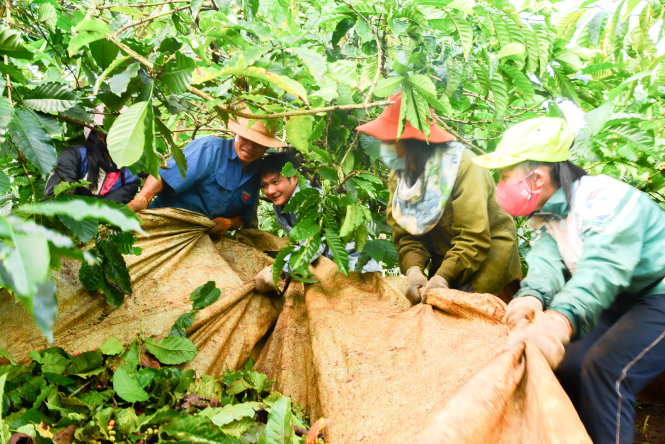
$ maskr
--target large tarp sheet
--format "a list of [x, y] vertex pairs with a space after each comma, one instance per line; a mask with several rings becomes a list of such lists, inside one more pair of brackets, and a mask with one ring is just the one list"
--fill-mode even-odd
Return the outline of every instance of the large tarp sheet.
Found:
[[[434, 290], [427, 295], [427, 303], [411, 306], [403, 296], [405, 281], [402, 277], [382, 277], [379, 273], [341, 275], [333, 262], [321, 257], [313, 270], [319, 284], [291, 284], [280, 299], [254, 293], [252, 276], [272, 261], [262, 250], [279, 250], [283, 242], [252, 230], [239, 235], [243, 242], [224, 238], [214, 243], [206, 232], [213, 224], [207, 218], [184, 210], [165, 209], [144, 211], [140, 216], [146, 233], [136, 244], [144, 250], [140, 256], [127, 256], [134, 292], [119, 309], [108, 307], [101, 297], [90, 295], [78, 282], [78, 264], [64, 260], [62, 270], [55, 273], [60, 307], [55, 328], [55, 343], [73, 354], [99, 347], [110, 335], [128, 343], [137, 336], [166, 336], [177, 317], [192, 308], [188, 297], [192, 290], [212, 279], [223, 292], [219, 300], [197, 314], [196, 321], [188, 333], [200, 352], [188, 367], [216, 376], [227, 368], [238, 369], [252, 353], [257, 359], [256, 367], [276, 382], [276, 388], [306, 408], [313, 420], [323, 417], [332, 420], [325, 428], [326, 441], [341, 443], [356, 442], [527, 443], [585, 443], [590, 441], [574, 409], [538, 350], [522, 345], [506, 350], [507, 327], [500, 322], [506, 306], [496, 297], [449, 290]], [[28, 351], [49, 346], [26, 313], [7, 293], [0, 293], [0, 345], [18, 359], [27, 359]]]

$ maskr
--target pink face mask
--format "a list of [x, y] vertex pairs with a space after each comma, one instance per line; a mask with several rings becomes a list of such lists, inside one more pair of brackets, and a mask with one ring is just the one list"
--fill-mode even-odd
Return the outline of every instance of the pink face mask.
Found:
[[542, 189], [532, 190], [526, 179], [535, 171], [532, 171], [523, 178], [519, 180], [511, 182], [498, 184], [496, 188], [497, 201], [501, 208], [513, 216], [527, 216], [535, 211]]

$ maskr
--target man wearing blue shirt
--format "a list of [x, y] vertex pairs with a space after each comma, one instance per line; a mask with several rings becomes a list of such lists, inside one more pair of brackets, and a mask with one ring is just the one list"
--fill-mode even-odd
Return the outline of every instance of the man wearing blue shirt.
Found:
[[225, 139], [214, 137], [203, 137], [190, 142], [183, 150], [187, 163], [186, 176], [181, 176], [173, 158], [169, 160], [166, 168], [160, 169], [159, 178], [149, 176], [139, 194], [128, 204], [133, 211], [137, 212], [147, 208], [175, 207], [185, 209], [206, 215], [217, 224], [210, 230], [211, 234], [219, 236], [229, 230], [240, 228], [243, 223], [247, 225], [252, 219], [258, 196], [260, 179], [257, 174], [255, 161], [262, 157], [269, 147], [284, 147], [284, 143], [274, 138], [274, 133], [261, 121], [257, 121], [249, 128], [247, 119], [240, 118], [237, 122], [230, 119], [228, 128], [237, 135], [234, 139]]

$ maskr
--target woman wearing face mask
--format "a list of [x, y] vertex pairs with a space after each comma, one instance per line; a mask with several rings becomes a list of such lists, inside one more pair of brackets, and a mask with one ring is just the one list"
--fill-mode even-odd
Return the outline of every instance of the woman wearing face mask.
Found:
[[665, 213], [647, 195], [624, 183], [604, 175], [592, 176], [568, 161], [574, 136], [562, 118], [536, 118], [519, 123], [508, 130], [494, 153], [473, 159], [481, 167], [502, 169], [496, 197], [503, 209], [516, 216], [532, 214], [529, 224], [533, 230], [531, 249], [526, 257], [529, 269], [519, 291], [509, 305], [505, 319], [514, 329], [510, 342], [529, 340], [542, 351], [574, 403], [594, 443], [631, 443], [633, 438], [635, 396], [654, 378], [665, 370]]
[[357, 127], [359, 131], [382, 140], [381, 159], [393, 171], [390, 180], [391, 195], [387, 211], [387, 220], [393, 231], [393, 240], [398, 250], [400, 267], [408, 279], [407, 298], [413, 303], [421, 302], [427, 290], [435, 288], [452, 288], [483, 293], [501, 294], [506, 286], [520, 277], [521, 270], [515, 241], [516, 235], [514, 223], [508, 215], [498, 207], [495, 197], [494, 183], [489, 173], [470, 162], [474, 156], [450, 135], [431, 121], [429, 137], [406, 122], [402, 134], [397, 134], [402, 93], [391, 98], [395, 103], [387, 107], [378, 119]]

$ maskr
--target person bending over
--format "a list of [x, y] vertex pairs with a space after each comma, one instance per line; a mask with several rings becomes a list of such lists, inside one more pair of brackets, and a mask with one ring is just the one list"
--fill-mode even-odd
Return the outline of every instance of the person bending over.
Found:
[[268, 148], [285, 146], [266, 125], [263, 121], [257, 121], [249, 128], [247, 119], [241, 118], [237, 121], [229, 120], [229, 129], [236, 135], [235, 139], [226, 139], [214, 137], [203, 137], [190, 142], [183, 150], [187, 164], [186, 176], [182, 177], [172, 157], [165, 168], [160, 169], [158, 177], [148, 176], [143, 187], [139, 193], [129, 204], [130, 208], [136, 212], [149, 208], [176, 207], [204, 214], [215, 222], [215, 226], [210, 230], [210, 234], [220, 236], [227, 231], [249, 224], [253, 220], [259, 191], [259, 179], [255, 162], [262, 157]]

